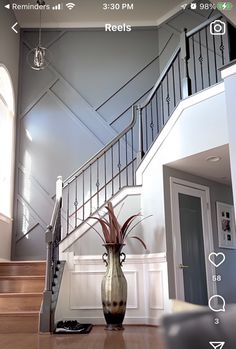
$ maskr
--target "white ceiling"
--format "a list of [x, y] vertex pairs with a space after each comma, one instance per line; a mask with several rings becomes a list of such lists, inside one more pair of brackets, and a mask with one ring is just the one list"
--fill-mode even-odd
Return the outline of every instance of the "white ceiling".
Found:
[[[189, 0], [185, 1], [175, 0], [131, 0], [123, 1], [119, 0], [115, 1], [95, 0], [75, 0], [71, 1], [61, 0], [45, 0], [46, 4], [52, 5], [63, 4], [63, 10], [58, 11], [54, 10], [42, 11], [42, 26], [49, 28], [64, 27], [81, 28], [104, 27], [105, 23], [117, 24], [124, 23], [136, 26], [154, 26], [158, 25], [176, 13], [181, 10], [181, 4], [192, 2]], [[33, 28], [39, 26], [39, 11], [35, 10], [15, 10], [15, 15], [19, 25], [23, 28]], [[102, 9], [102, 5], [104, 2], [111, 3], [134, 3], [134, 10], [106, 11]], [[37, 0], [10, 0], [11, 3], [24, 4], [36, 4]], [[65, 5], [68, 2], [72, 2], [76, 4], [73, 10], [68, 10]]]
[[[231, 185], [230, 162], [229, 153], [229, 149], [228, 145], [224, 145], [219, 147], [211, 149], [207, 151], [196, 154], [168, 164], [166, 164], [170, 167], [198, 176], [202, 177], [224, 184]], [[222, 159], [218, 162], [210, 162], [205, 160], [211, 156], [218, 156]]]

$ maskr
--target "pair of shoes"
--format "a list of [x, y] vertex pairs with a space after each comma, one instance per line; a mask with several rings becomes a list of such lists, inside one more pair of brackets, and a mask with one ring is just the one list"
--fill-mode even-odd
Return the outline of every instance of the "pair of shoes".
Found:
[[73, 328], [79, 324], [80, 323], [76, 320], [69, 320], [65, 321], [59, 321], [57, 324], [57, 328]]
[[78, 333], [84, 331], [84, 325], [80, 324], [77, 320], [70, 320], [66, 321], [59, 321], [56, 327], [55, 332], [56, 333]]

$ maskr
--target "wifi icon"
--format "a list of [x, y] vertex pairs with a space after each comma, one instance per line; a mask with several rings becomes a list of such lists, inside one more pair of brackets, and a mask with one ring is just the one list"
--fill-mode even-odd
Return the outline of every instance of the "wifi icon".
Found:
[[69, 10], [72, 10], [75, 6], [75, 4], [73, 3], [67, 3], [66, 6]]

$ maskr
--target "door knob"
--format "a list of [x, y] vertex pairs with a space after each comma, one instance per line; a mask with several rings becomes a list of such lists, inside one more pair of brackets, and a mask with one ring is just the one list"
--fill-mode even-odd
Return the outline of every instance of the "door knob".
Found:
[[187, 265], [180, 264], [179, 267], [179, 268], [183, 269], [188, 268], [190, 267]]

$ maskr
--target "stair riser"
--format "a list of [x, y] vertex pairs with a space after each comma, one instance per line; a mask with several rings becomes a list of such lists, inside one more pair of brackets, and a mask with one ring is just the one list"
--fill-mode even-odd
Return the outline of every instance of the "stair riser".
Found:
[[25, 297], [17, 296], [10, 297], [0, 296], [0, 312], [9, 312], [28, 311], [39, 311], [41, 305], [42, 297], [41, 295], [35, 296], [28, 296], [26, 295]]
[[38, 331], [38, 315], [28, 316], [16, 316], [12, 315], [8, 316], [4, 316], [0, 315], [0, 333], [37, 333]]
[[21, 293], [39, 292], [43, 292], [44, 286], [44, 279], [38, 279], [40, 280], [34, 279], [30, 279], [14, 280], [2, 279], [0, 283], [0, 293], [8, 292]]
[[35, 264], [25, 264], [19, 265], [21, 264], [16, 264], [10, 263], [12, 264], [7, 264], [1, 265], [0, 270], [0, 276], [27, 276], [34, 275], [36, 276], [41, 275], [45, 275], [45, 262], [41, 263]]

